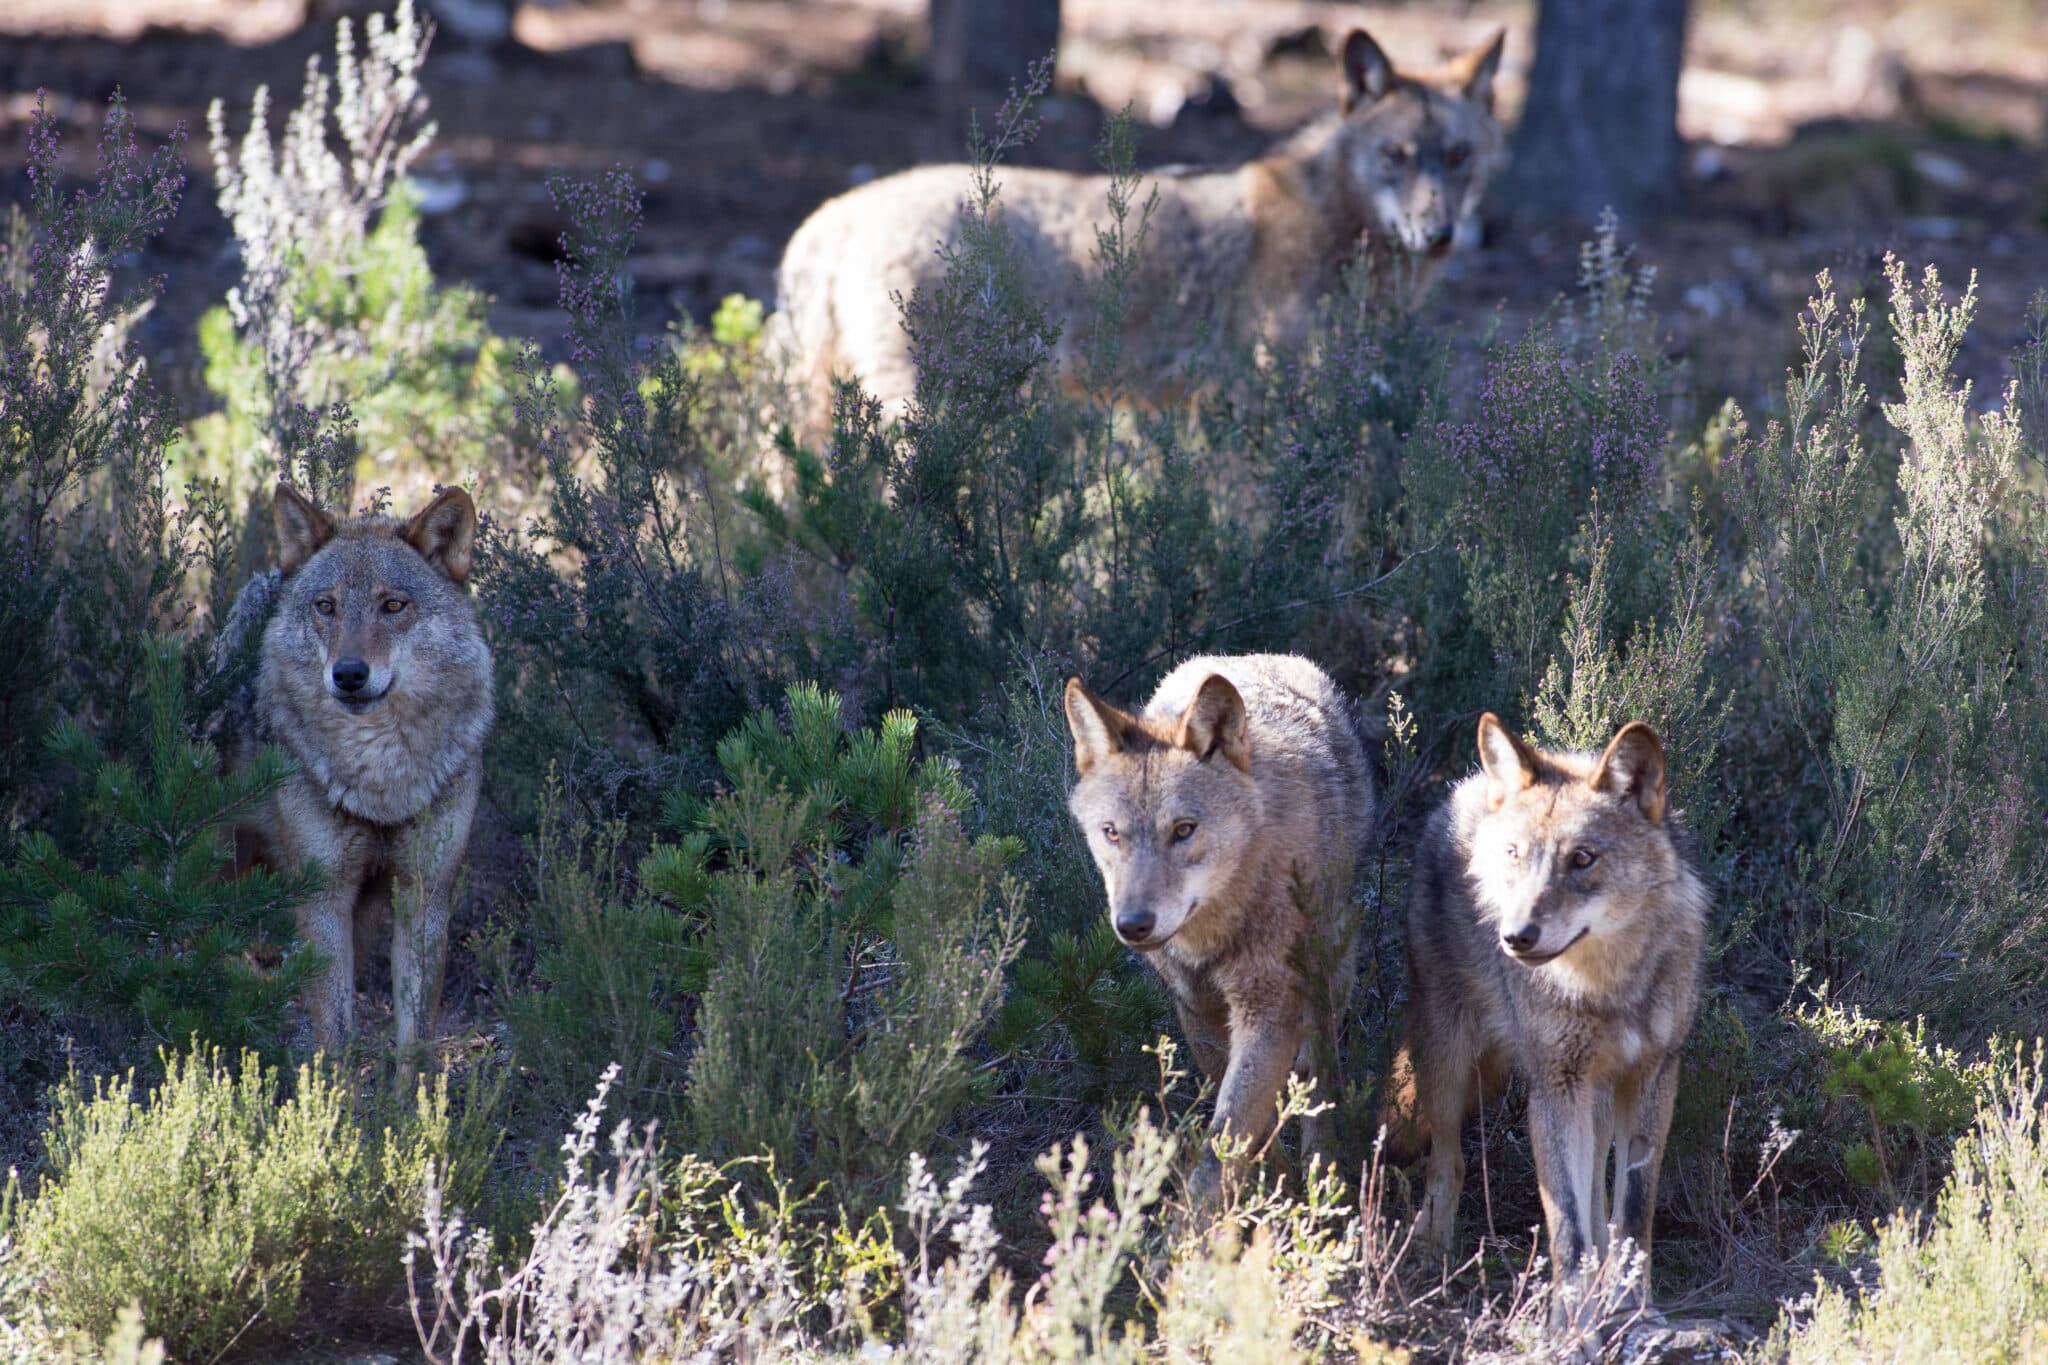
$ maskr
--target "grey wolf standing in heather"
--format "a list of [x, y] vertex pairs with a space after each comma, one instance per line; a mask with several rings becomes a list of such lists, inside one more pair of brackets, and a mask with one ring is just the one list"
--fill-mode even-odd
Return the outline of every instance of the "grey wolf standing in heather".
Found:
[[[1158, 173], [1150, 182], [1159, 196], [1127, 298], [1121, 349], [1132, 375], [1172, 376], [1206, 320], [1221, 334], [1291, 345], [1306, 336], [1317, 306], [1362, 248], [1382, 279], [1403, 281], [1414, 298], [1431, 284], [1504, 155], [1504, 137], [1491, 105], [1504, 34], [1431, 71], [1398, 71], [1367, 32], [1353, 29], [1343, 45], [1340, 111], [1310, 124], [1261, 160], [1208, 173]], [[896, 298], [936, 284], [946, 267], [934, 246], [958, 243], [959, 215], [970, 188], [970, 167], [942, 164], [903, 171], [843, 194], [818, 208], [792, 235], [780, 267], [774, 334], [814, 423], [829, 417], [833, 377], [857, 376], [872, 394], [898, 410], [914, 389], [915, 368]], [[1061, 328], [1059, 363], [1073, 375], [1096, 317], [1091, 260], [1107, 218], [1108, 177], [1009, 167], [1002, 172], [999, 206], [1029, 294]]]
[[318, 1045], [336, 1052], [353, 1031], [356, 966], [372, 950], [382, 920], [395, 904], [391, 962], [400, 1082], [406, 1080], [438, 1007], [455, 884], [480, 790], [483, 744], [493, 718], [493, 667], [466, 585], [477, 521], [472, 501], [461, 488], [446, 489], [408, 522], [370, 514], [337, 521], [286, 485], [275, 493], [276, 566], [245, 588], [222, 635], [223, 657], [265, 618], [257, 679], [228, 740], [231, 762], [265, 742], [283, 746], [299, 770], [241, 832], [244, 855], [289, 870], [317, 860], [325, 888], [298, 911], [299, 932], [328, 964], [304, 1001]]
[[[1138, 715], [1122, 711], [1070, 679], [1065, 700], [1079, 777], [1068, 802], [1103, 876], [1114, 932], [1156, 969], [1170, 991], [1196, 1062], [1218, 1086], [1212, 1130], [1257, 1143], [1268, 1135], [1290, 1072], [1327, 1081], [1319, 1098], [1332, 1101], [1339, 1021], [1355, 976], [1351, 877], [1376, 805], [1368, 760], [1352, 707], [1326, 675], [1306, 659], [1280, 655], [1193, 658], [1170, 672]], [[1331, 1123], [1321, 1114], [1304, 1122], [1305, 1148], [1333, 1158]], [[1195, 1174], [1198, 1196], [1212, 1192], [1221, 1169], [1212, 1156]]]
[[[1478, 724], [1481, 771], [1461, 782], [1431, 820], [1417, 851], [1408, 924], [1410, 979], [1408, 1035], [1391, 1080], [1387, 1118], [1390, 1154], [1400, 1160], [1430, 1150], [1420, 1229], [1441, 1250], [1451, 1246], [1464, 1173], [1460, 1129], [1473, 1108], [1519, 1073], [1528, 1083], [1530, 1132], [1556, 1278], [1563, 1280], [1609, 1247], [1609, 1209], [1621, 1234], [1649, 1253], [1660, 1163], [1673, 1109], [1680, 1048], [1694, 1018], [1708, 901], [1682, 820], [1667, 808], [1665, 760], [1658, 736], [1644, 723], [1626, 724], [1599, 755], [1537, 752], [1489, 713]], [[1615, 1160], [1611, 1203], [1608, 1189], [1610, 1151]]]

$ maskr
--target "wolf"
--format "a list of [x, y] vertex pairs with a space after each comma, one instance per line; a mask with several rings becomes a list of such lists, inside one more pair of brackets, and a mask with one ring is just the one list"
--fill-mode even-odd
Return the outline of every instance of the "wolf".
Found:
[[[1290, 1071], [1319, 1083], [1321, 1101], [1334, 1100], [1339, 1022], [1355, 977], [1352, 875], [1376, 809], [1374, 783], [1356, 712], [1331, 679], [1307, 659], [1282, 654], [1192, 658], [1166, 675], [1140, 714], [1124, 712], [1070, 678], [1064, 697], [1078, 775], [1068, 801], [1102, 876], [1114, 933], [1149, 962], [1167, 986], [1196, 1062], [1217, 1088], [1211, 1131], [1257, 1144], [1269, 1134]], [[1305, 1149], [1331, 1160], [1334, 1134], [1326, 1113], [1304, 1121]], [[1194, 1174], [1197, 1197], [1212, 1194], [1223, 1172], [1213, 1151]]]
[[245, 587], [222, 634], [218, 658], [225, 660], [252, 631], [262, 631], [254, 685], [245, 691], [225, 737], [230, 764], [243, 762], [262, 744], [278, 744], [297, 762], [296, 774], [237, 829], [238, 862], [292, 870], [317, 862], [323, 888], [296, 912], [301, 938], [325, 963], [304, 1001], [316, 1045], [336, 1053], [353, 1032], [356, 968], [372, 953], [383, 918], [395, 906], [391, 970], [400, 1084], [404, 1086], [439, 1005], [454, 890], [480, 791], [483, 746], [494, 716], [493, 665], [467, 586], [477, 524], [473, 502], [461, 488], [444, 489], [410, 520], [366, 514], [339, 521], [282, 483], [274, 494], [275, 566]]
[[1610, 1249], [1610, 1222], [1648, 1256], [1659, 1169], [1673, 1109], [1681, 1046], [1693, 1022], [1709, 900], [1683, 820], [1667, 803], [1665, 754], [1654, 730], [1639, 721], [1622, 726], [1599, 755], [1537, 751], [1488, 712], [1478, 723], [1479, 772], [1459, 783], [1426, 826], [1414, 863], [1407, 928], [1410, 984], [1406, 1041], [1395, 1060], [1385, 1112], [1391, 1160], [1429, 1154], [1419, 1230], [1438, 1249], [1450, 1248], [1465, 1170], [1459, 1140], [1466, 1116], [1516, 1074], [1527, 1082], [1530, 1131], [1555, 1276], [1561, 1283]]
[[[1503, 33], [1433, 70], [1399, 71], [1367, 32], [1353, 29], [1342, 45], [1340, 111], [1316, 120], [1260, 159], [1234, 168], [1154, 176], [1157, 200], [1133, 279], [1128, 282], [1120, 341], [1129, 374], [1164, 383], [1180, 371], [1202, 331], [1280, 345], [1300, 343], [1313, 323], [1316, 307], [1362, 250], [1375, 276], [1412, 302], [1433, 282], [1506, 153], [1491, 97], [1505, 38]], [[899, 413], [914, 391], [915, 364], [897, 301], [940, 281], [947, 261], [939, 251], [957, 246], [971, 168], [937, 164], [873, 181], [822, 204], [794, 233], [781, 260], [771, 338], [811, 424], [829, 421], [834, 376], [856, 377], [891, 410]], [[1073, 379], [1096, 317], [1091, 258], [1107, 219], [1108, 178], [1043, 169], [1005, 168], [998, 203], [1029, 296], [1061, 329], [1056, 355], [1065, 378]]]

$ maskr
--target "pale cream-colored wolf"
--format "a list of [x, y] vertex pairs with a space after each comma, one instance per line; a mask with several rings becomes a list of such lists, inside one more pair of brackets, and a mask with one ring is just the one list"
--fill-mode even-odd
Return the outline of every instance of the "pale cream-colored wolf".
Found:
[[[1491, 104], [1504, 33], [1434, 70], [1398, 71], [1367, 32], [1354, 29], [1343, 44], [1340, 110], [1312, 123], [1259, 160], [1219, 171], [1150, 174], [1138, 197], [1157, 189], [1158, 200], [1127, 293], [1121, 340], [1125, 373], [1137, 384], [1164, 384], [1176, 373], [1203, 329], [1286, 345], [1301, 341], [1344, 268], [1363, 252], [1378, 278], [1416, 298], [1433, 280], [1504, 156], [1504, 136]], [[821, 205], [794, 233], [781, 262], [771, 344], [789, 366], [810, 430], [828, 420], [833, 377], [853, 377], [897, 412], [914, 392], [915, 358], [898, 301], [937, 283], [947, 264], [938, 249], [957, 244], [972, 171], [962, 164], [919, 167], [869, 183]], [[1108, 177], [1029, 168], [1002, 168], [998, 205], [1030, 299], [1060, 326], [1059, 361], [1070, 379], [1095, 327], [1097, 231], [1108, 225]]]

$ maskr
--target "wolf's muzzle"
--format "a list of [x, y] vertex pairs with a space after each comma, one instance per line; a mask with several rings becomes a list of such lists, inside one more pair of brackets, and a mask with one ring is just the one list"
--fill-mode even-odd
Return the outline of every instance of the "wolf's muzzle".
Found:
[[1538, 945], [1541, 940], [1541, 926], [1532, 922], [1512, 931], [1501, 933], [1501, 946], [1510, 956], [1527, 965], [1542, 965], [1563, 955], [1590, 931], [1584, 927], [1567, 942], [1549, 951], [1538, 951]]

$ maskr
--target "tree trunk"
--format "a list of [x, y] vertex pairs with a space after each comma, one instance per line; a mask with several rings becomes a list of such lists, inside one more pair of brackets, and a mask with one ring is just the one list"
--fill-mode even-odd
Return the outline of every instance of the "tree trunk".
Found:
[[1060, 0], [929, 0], [929, 71], [939, 85], [1000, 89], [1024, 78], [1028, 65], [1054, 52], [1059, 37]]
[[1681, 147], [1676, 126], [1677, 88], [1684, 50], [1688, 0], [1541, 0], [1534, 62], [1522, 118], [1515, 136], [1508, 194], [1496, 200], [1517, 215], [1592, 219], [1610, 205], [1629, 224], [1672, 210], [1678, 201]]

